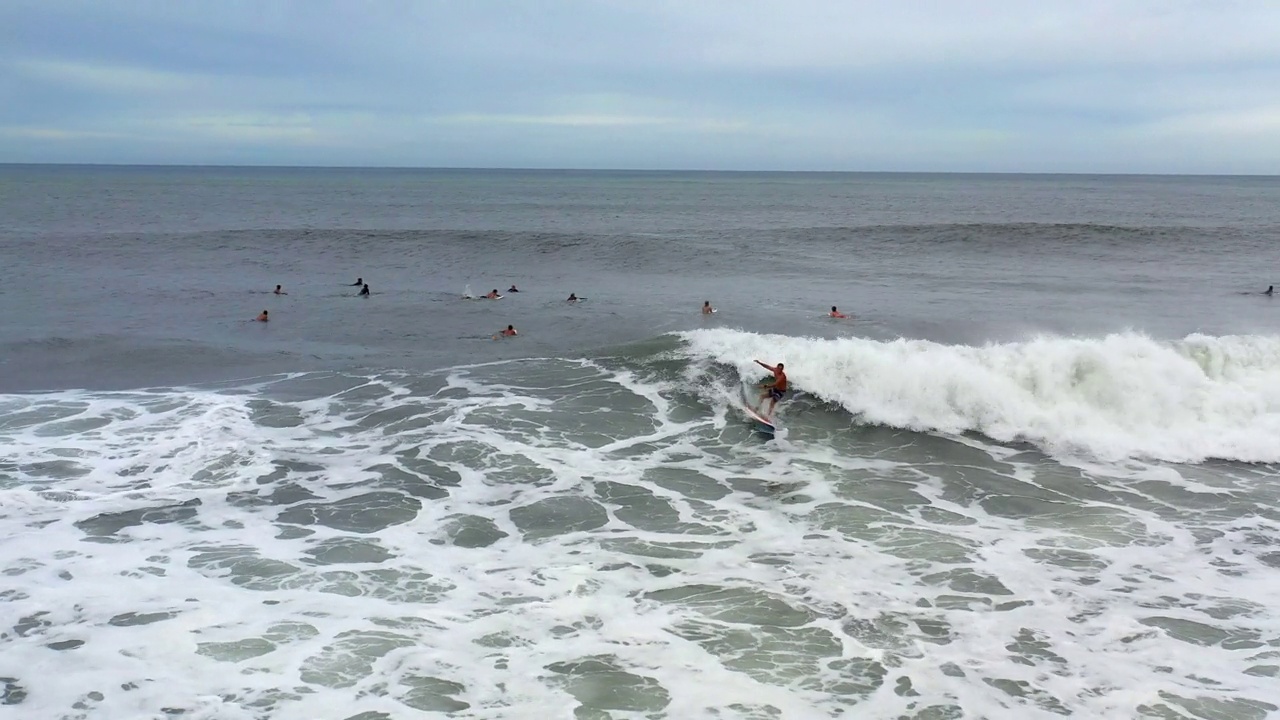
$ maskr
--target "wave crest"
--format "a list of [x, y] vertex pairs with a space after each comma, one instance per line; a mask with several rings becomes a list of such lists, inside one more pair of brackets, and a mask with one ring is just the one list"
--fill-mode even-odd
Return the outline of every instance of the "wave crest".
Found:
[[1040, 337], [1022, 342], [976, 346], [946, 345], [922, 340], [818, 339], [714, 329], [682, 333], [690, 358], [733, 365], [747, 378], [762, 374], [752, 359], [786, 363], [791, 382], [799, 389], [844, 408], [867, 422], [909, 429], [957, 434], [971, 430], [1002, 442], [1028, 441], [1053, 454], [1084, 455], [1099, 459], [1147, 458], [1175, 462], [1201, 462], [1212, 458], [1250, 462], [1280, 462], [1280, 337], [1191, 335], [1179, 341], [1161, 341], [1136, 333], [1113, 334], [1100, 338]]

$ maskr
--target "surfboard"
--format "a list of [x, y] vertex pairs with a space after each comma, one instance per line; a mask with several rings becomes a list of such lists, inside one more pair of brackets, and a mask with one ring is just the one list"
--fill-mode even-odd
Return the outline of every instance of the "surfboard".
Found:
[[772, 436], [776, 433], [776, 425], [769, 419], [765, 417], [752, 408], [744, 390], [742, 396], [742, 408], [745, 413], [752, 422], [757, 431], [767, 435]]

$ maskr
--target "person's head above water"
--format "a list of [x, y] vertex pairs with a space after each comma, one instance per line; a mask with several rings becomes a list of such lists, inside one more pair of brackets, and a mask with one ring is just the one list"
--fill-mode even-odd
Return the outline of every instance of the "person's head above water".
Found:
[[837, 312], [837, 306], [831, 306], [831, 312]]

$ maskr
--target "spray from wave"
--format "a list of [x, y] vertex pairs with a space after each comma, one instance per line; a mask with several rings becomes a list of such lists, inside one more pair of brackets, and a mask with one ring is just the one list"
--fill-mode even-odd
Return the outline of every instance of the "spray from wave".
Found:
[[1132, 332], [1091, 339], [1042, 337], [1022, 342], [976, 346], [953, 346], [918, 340], [877, 341], [859, 338], [828, 340], [713, 329], [680, 333], [690, 359], [733, 365], [747, 378], [761, 373], [752, 361], [785, 362], [794, 387], [847, 409], [863, 422], [952, 434], [973, 431], [1002, 442], [1028, 441], [1053, 454], [1109, 459], [1142, 458], [1188, 463], [1216, 459], [1250, 462], [1280, 462], [1280, 337], [1191, 335], [1181, 341], [1163, 342]]

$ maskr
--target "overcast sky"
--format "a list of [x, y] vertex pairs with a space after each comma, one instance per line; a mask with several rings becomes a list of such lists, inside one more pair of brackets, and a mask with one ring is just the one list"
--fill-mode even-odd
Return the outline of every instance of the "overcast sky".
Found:
[[1269, 0], [444, 0], [182, 0], [3, 0], [0, 4], [0, 162], [40, 162], [607, 168], [1235, 173], [1280, 174], [1280, 2]]

